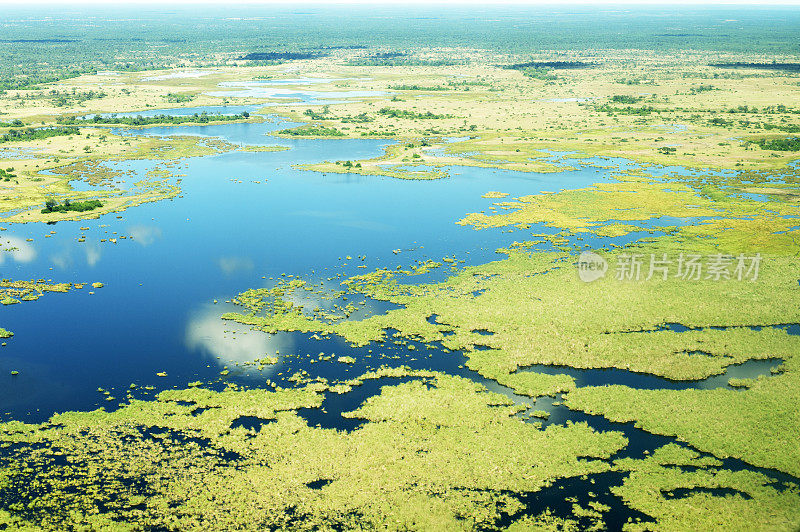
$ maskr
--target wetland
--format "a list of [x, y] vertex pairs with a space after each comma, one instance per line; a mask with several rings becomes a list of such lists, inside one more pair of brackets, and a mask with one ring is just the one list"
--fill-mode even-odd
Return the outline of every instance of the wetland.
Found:
[[[347, 44], [252, 50], [247, 31], [218, 49], [198, 38], [193, 57], [147, 41], [155, 59], [96, 65], [84, 58], [82, 69], [18, 73], [9, 67], [0, 97], [0, 303], [0, 530], [144, 530], [225, 529], [796, 530], [800, 524], [800, 304], [798, 168], [791, 133], [800, 123], [800, 75], [791, 67], [800, 51], [762, 41], [759, 54], [696, 37], [677, 56], [662, 42], [668, 32], [654, 11], [633, 13], [653, 25], [605, 50], [560, 42], [551, 50], [447, 43], [443, 32], [424, 46], [398, 35], [390, 48]], [[800, 29], [800, 15], [789, 9], [782, 23], [743, 9], [702, 15], [688, 10], [687, 26], [734, 12], [751, 35]], [[497, 11], [500, 22], [549, 20], [529, 12]], [[71, 42], [14, 42], [33, 58], [39, 46], [72, 47]], [[580, 9], [559, 31], [584, 21]], [[90, 35], [79, 23], [67, 33]], [[440, 15], [453, 24], [465, 13]]]

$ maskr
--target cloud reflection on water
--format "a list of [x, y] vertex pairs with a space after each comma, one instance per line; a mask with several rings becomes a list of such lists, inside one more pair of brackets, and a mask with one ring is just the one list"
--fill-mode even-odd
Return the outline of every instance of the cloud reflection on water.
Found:
[[231, 256], [221, 257], [216, 261], [221, 271], [226, 275], [230, 276], [239, 273], [244, 273], [252, 271], [255, 267], [252, 259], [247, 257]]
[[0, 264], [3, 264], [7, 258], [19, 263], [27, 263], [33, 261], [37, 255], [36, 249], [22, 238], [12, 235], [4, 235], [0, 240]]
[[271, 335], [258, 331], [253, 331], [247, 326], [228, 320], [222, 320], [220, 316], [225, 312], [231, 310], [223, 305], [206, 305], [191, 316], [187, 324], [185, 342], [187, 348], [213, 359], [220, 366], [249, 362], [269, 356], [275, 356], [276, 350], [286, 354], [295, 344], [284, 336]]
[[155, 226], [136, 225], [128, 228], [128, 232], [134, 241], [144, 247], [146, 247], [154, 243], [156, 240], [161, 238], [162, 232], [159, 227]]

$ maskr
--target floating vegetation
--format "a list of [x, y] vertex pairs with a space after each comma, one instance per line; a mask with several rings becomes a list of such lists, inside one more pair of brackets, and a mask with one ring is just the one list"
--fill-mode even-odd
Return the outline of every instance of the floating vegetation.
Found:
[[[396, 338], [414, 338], [465, 351], [468, 367], [525, 396], [563, 395], [567, 407], [602, 415], [619, 422], [636, 422], [652, 433], [677, 436], [697, 449], [723, 457], [734, 456], [750, 464], [800, 476], [800, 454], [792, 450], [790, 440], [800, 425], [795, 406], [798, 402], [800, 337], [774, 324], [800, 323], [800, 296], [794, 271], [793, 240], [775, 232], [775, 227], [796, 224], [797, 205], [777, 204], [767, 214], [757, 202], [717, 193], [700, 194], [694, 183], [664, 182], [632, 174], [618, 183], [602, 183], [590, 188], [518, 198], [507, 213], [492, 215], [471, 215], [461, 222], [483, 227], [542, 222], [576, 231], [623, 234], [642, 229], [625, 221], [645, 221], [657, 216], [711, 218], [703, 224], [672, 227], [669, 235], [652, 238], [602, 255], [610, 267], [606, 275], [589, 283], [579, 280], [574, 258], [567, 254], [505, 250], [507, 259], [465, 269], [439, 284], [401, 284], [393, 271], [379, 270], [344, 281], [349, 294], [359, 293], [403, 306], [367, 319], [327, 322], [304, 315], [301, 330], [334, 332], [356, 345], [385, 340], [390, 329]], [[517, 371], [531, 364], [566, 365], [575, 368], [615, 368], [679, 380], [694, 380], [724, 373], [729, 365], [775, 357], [786, 360], [778, 374], [748, 380], [745, 390], [712, 389], [652, 390], [620, 386], [577, 386], [569, 375]], [[744, 282], [729, 274], [725, 277], [704, 275], [690, 281], [678, 276], [647, 277], [646, 264], [635, 278], [620, 276], [618, 265], [634, 255], [648, 261], [653, 257], [716, 254], [734, 257], [770, 249], [763, 259], [758, 279]], [[275, 317], [228, 315], [232, 319], [274, 332], [282, 329]], [[759, 492], [760, 508], [777, 507], [779, 498]], [[663, 326], [671, 322], [685, 325], [681, 331]], [[620, 220], [614, 225], [601, 225], [601, 221]], [[780, 519], [797, 520], [784, 512]], [[726, 311], [733, 303], [736, 313]]]
[[[232, 528], [330, 527], [371, 528], [389, 524], [410, 528], [486, 527], [524, 507], [523, 494], [541, 490], [556, 479], [609, 471], [608, 459], [627, 443], [619, 432], [597, 432], [582, 423], [538, 429], [513, 415], [519, 410], [504, 396], [488, 392], [480, 385], [458, 377], [432, 373], [424, 384], [418, 380], [384, 388], [359, 408], [344, 415], [366, 421], [352, 433], [309, 427], [296, 411], [320, 407], [325, 384], [310, 384], [299, 389], [211, 391], [197, 387], [161, 392], [155, 401], [134, 400], [116, 411], [60, 414], [41, 426], [12, 422], [0, 424], [0, 444], [4, 449], [0, 482], [0, 524], [27, 523], [45, 528], [117, 526]], [[88, 482], [98, 487], [90, 493], [78, 488]], [[68, 455], [68, 461], [52, 461], [53, 453]]]
[[495, 191], [491, 191], [482, 195], [483, 198], [496, 199], [504, 198], [505, 197], [510, 196], [508, 195], [510, 194], [501, 192]]
[[[52, 283], [44, 280], [32, 281], [15, 281], [8, 279], [4, 279], [0, 281], [0, 302], [4, 305], [12, 305], [21, 303], [23, 301], [34, 301], [38, 299], [46, 292], [67, 292], [74, 286], [69, 283]], [[1, 328], [0, 338], [9, 338], [14, 334]], [[77, 288], [79, 285], [73, 285]]]

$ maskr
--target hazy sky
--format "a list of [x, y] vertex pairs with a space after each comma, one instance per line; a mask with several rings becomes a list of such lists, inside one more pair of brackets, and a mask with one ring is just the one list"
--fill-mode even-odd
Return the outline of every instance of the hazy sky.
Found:
[[688, 0], [619, 0], [612, 2], [601, 0], [503, 0], [497, 2], [482, 0], [335, 0], [331, 1], [319, 0], [314, 1], [294, 0], [234, 0], [230, 1], [212, 0], [23, 0], [0, 0], [0, 5], [5, 6], [55, 5], [72, 6], [79, 4], [92, 4], [107, 7], [126, 4], [175, 5], [209, 4], [222, 6], [236, 4], [263, 5], [278, 4], [283, 5], [322, 4], [326, 5], [351, 4], [403, 5], [416, 4], [430, 6], [439, 4], [446, 5], [462, 4], [467, 5], [472, 4], [485, 7], [491, 4], [520, 5], [543, 5], [558, 6], [567, 4], [608, 6], [621, 5], [633, 6], [638, 5], [655, 6], [668, 4], [701, 5], [750, 5], [754, 6], [777, 5], [800, 5], [800, 0], [769, 0], [761, 2], [749, 0], [708, 0], [704, 1]]

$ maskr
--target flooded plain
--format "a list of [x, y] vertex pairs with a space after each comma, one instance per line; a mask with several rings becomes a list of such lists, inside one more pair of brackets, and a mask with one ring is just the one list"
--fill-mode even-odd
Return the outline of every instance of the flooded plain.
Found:
[[[220, 317], [236, 308], [228, 300], [248, 288], [270, 287], [292, 275], [332, 289], [346, 276], [451, 257], [458, 266], [482, 264], [501, 257], [495, 250], [556, 229], [534, 225], [525, 229], [475, 229], [455, 223], [467, 213], [493, 210], [492, 199], [481, 197], [489, 191], [503, 191], [511, 197], [585, 187], [634, 167], [624, 160], [570, 159], [569, 154], [549, 153], [548, 160], [571, 168], [557, 173], [531, 173], [471, 167], [448, 167], [446, 179], [408, 180], [350, 174], [327, 174], [296, 169], [293, 165], [331, 160], [354, 160], [379, 156], [391, 139], [283, 139], [269, 133], [294, 125], [274, 116], [263, 121], [197, 126], [112, 128], [117, 134], [157, 136], [193, 135], [220, 139], [239, 146], [285, 146], [285, 151], [230, 151], [212, 156], [186, 158], [166, 166], [183, 191], [178, 197], [83, 221], [48, 224], [8, 224], [2, 236], [15, 250], [2, 255], [5, 278], [105, 284], [102, 288], [47, 294], [42, 299], [0, 309], [3, 327], [16, 333], [0, 351], [0, 419], [42, 422], [58, 411], [113, 409], [127, 397], [150, 398], [160, 391], [202, 381], [219, 390], [231, 383], [253, 388], [296, 386], [291, 376], [297, 372], [338, 382], [351, 379], [382, 366], [438, 371], [474, 380], [526, 407], [519, 417], [542, 426], [582, 421], [599, 431], [622, 431], [630, 443], [614, 457], [641, 457], [677, 439], [650, 434], [629, 423], [613, 423], [602, 417], [568, 409], [558, 397], [527, 398], [466, 368], [465, 354], [436, 344], [391, 340], [355, 348], [338, 336], [287, 332], [270, 335]], [[753, 360], [701, 381], [677, 381], [616, 369], [583, 369], [540, 365], [517, 370], [569, 375], [579, 387], [621, 384], [638, 389], [730, 388], [729, 379], [768, 376], [780, 370], [781, 359]], [[599, 490], [616, 523], [643, 516], [610, 494], [607, 488], [620, 483], [624, 473], [612, 472], [558, 481], [552, 488], [528, 494], [531, 505], [546, 504], [559, 513], [569, 513], [565, 492], [581, 500], [589, 490]], [[365, 421], [344, 416], [386, 386], [421, 377], [371, 379], [343, 394], [326, 391], [322, 408], [303, 408], [297, 412], [310, 425], [353, 431]], [[658, 234], [658, 227], [692, 224], [702, 220], [662, 217], [641, 224], [648, 230], [619, 237], [603, 237], [585, 232], [573, 246], [596, 249]], [[145, 160], [105, 164], [116, 176], [103, 186], [128, 188], [165, 163]], [[395, 305], [364, 298], [353, 318], [386, 312]], [[253, 106], [175, 109], [174, 114], [254, 112]], [[438, 282], [452, 273], [449, 265], [408, 278], [405, 282]], [[779, 482], [795, 481], [785, 474], [758, 469], [737, 460], [725, 459], [725, 468], [758, 470]], [[269, 420], [243, 416], [234, 425], [257, 431]], [[684, 172], [683, 168], [648, 168], [655, 176]], [[279, 363], [262, 367], [252, 362], [265, 356], [276, 356]], [[72, 184], [83, 191], [99, 188], [78, 179]], [[554, 250], [548, 242], [532, 247], [532, 252]], [[329, 308], [335, 301], [314, 300], [313, 305]], [[352, 357], [352, 363], [337, 361], [342, 356]], [[164, 110], [129, 114], [155, 115]], [[786, 329], [797, 335], [797, 325]]]
[[[327, 174], [298, 170], [292, 165], [330, 160], [354, 160], [381, 155], [390, 140], [288, 139], [271, 137], [269, 133], [293, 125], [277, 117], [264, 122], [195, 126], [116, 128], [115, 133], [152, 136], [199, 135], [242, 145], [287, 146], [289, 150], [272, 152], [228, 152], [218, 155], [183, 159], [169, 170], [182, 179], [180, 196], [91, 220], [45, 224], [9, 224], [2, 237], [17, 248], [3, 256], [5, 277], [16, 279], [52, 279], [57, 282], [104, 282], [104, 288], [76, 290], [1, 309], [3, 326], [16, 334], [0, 352], [2, 418], [41, 422], [57, 412], [115, 406], [97, 388], [121, 395], [132, 383], [146, 394], [200, 380], [218, 379], [221, 370], [229, 369], [226, 379], [257, 387], [268, 379], [287, 386], [286, 377], [299, 370], [331, 379], [353, 376], [382, 364], [457, 372], [460, 361], [452, 354], [430, 364], [415, 358], [424, 350], [363, 358], [370, 363], [350, 365], [311, 362], [320, 352], [345, 354], [354, 349], [338, 338], [319, 340], [288, 332], [271, 336], [219, 318], [233, 307], [225, 301], [248, 288], [271, 286], [284, 274], [334, 286], [340, 277], [452, 256], [460, 266], [484, 263], [501, 257], [495, 250], [536, 233], [555, 233], [555, 229], [535, 226], [525, 230], [475, 229], [455, 224], [466, 213], [492, 209], [492, 200], [480, 196], [495, 189], [514, 196], [581, 187], [612, 178], [608, 160], [568, 161], [576, 169], [542, 174], [468, 167], [448, 167], [449, 177], [437, 180], [406, 180], [351, 174]], [[122, 174], [118, 187], [135, 183], [160, 164], [156, 161], [131, 161], [106, 165]], [[580, 245], [591, 249], [652, 235], [644, 232], [613, 238], [584, 235]], [[256, 373], [235, 366], [266, 354], [286, 354], [271, 368]], [[574, 369], [592, 385], [618, 382], [612, 371]], [[253, 107], [235, 107], [175, 109], [174, 113], [238, 113]], [[407, 282], [429, 282], [446, 278], [450, 268], [440, 268], [409, 278]], [[737, 378], [768, 373], [775, 364], [755, 362], [735, 374]], [[384, 312], [386, 303], [365, 300], [363, 312]], [[650, 229], [693, 220], [651, 220]], [[533, 368], [538, 371], [568, 373], [564, 368]], [[647, 376], [637, 376], [639, 387], [648, 387]], [[75, 188], [95, 188], [79, 180]], [[549, 242], [533, 250], [552, 250]], [[567, 155], [551, 154], [554, 161]]]

